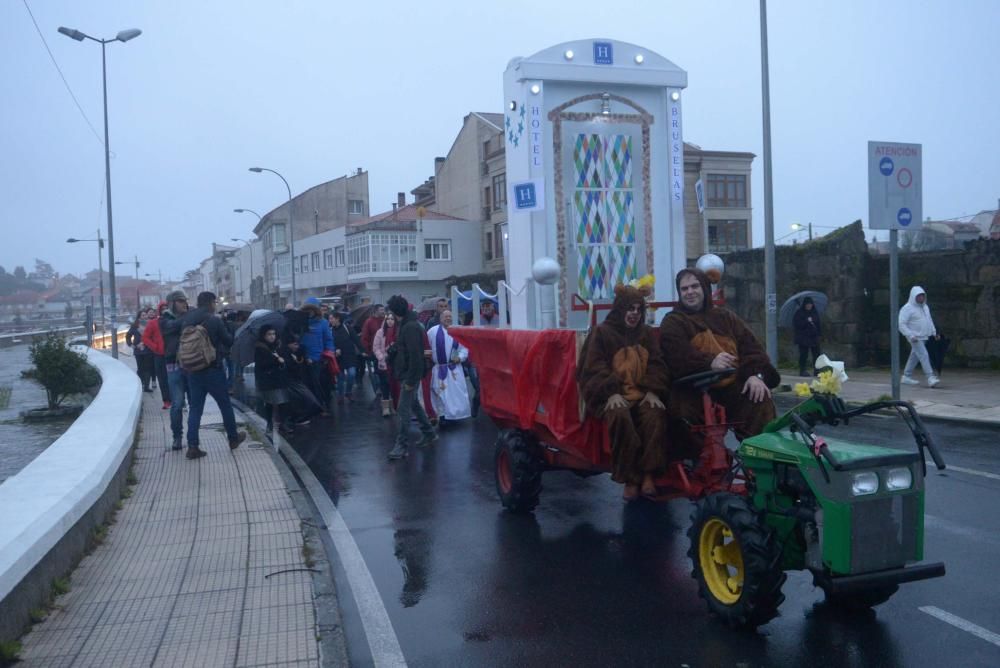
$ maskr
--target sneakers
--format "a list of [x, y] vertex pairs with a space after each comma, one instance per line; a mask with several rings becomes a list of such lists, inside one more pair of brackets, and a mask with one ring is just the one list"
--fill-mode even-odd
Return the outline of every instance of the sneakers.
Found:
[[164, 410], [168, 410], [172, 407], [170, 406], [172, 405], [170, 401], [163, 401], [162, 409]]
[[936, 376], [932, 376], [930, 377], [929, 377], [927, 382], [929, 387], [933, 388], [938, 385], [940, 381], [939, 380]]
[[172, 444], [172, 450], [177, 451], [183, 449], [182, 438], [180, 437], [174, 437]]
[[429, 446], [433, 444], [439, 440], [438, 434], [435, 432], [428, 433], [430, 434], [425, 433], [417, 444], [418, 447], [424, 447]]
[[240, 431], [235, 438], [230, 438], [228, 442], [231, 450], [238, 448], [241, 443], [247, 439], [247, 433], [243, 431]]
[[406, 445], [401, 443], [397, 443], [388, 454], [387, 457], [390, 460], [396, 460], [404, 458], [408, 456], [408, 449]]
[[381, 400], [381, 414], [382, 418], [391, 416], [391, 400]]
[[197, 446], [189, 446], [186, 455], [186, 459], [197, 459], [205, 456], [208, 454]]
[[919, 385], [919, 381], [915, 380], [911, 376], [903, 375], [901, 378], [901, 383], [908, 385], [912, 385], [914, 386]]

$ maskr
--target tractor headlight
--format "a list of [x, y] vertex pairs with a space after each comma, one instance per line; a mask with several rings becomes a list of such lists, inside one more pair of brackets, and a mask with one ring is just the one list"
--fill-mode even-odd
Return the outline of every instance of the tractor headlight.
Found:
[[893, 491], [909, 489], [912, 485], [913, 480], [910, 468], [896, 468], [888, 471], [885, 483], [887, 490]]
[[878, 475], [874, 472], [862, 472], [854, 475], [852, 481], [852, 495], [859, 496], [875, 494], [878, 490], [879, 486], [879, 480]]

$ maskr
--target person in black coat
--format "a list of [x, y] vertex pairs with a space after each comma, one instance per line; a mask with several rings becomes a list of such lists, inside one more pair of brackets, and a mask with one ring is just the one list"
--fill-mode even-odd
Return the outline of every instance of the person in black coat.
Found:
[[309, 388], [311, 378], [304, 353], [301, 348], [298, 338], [293, 335], [279, 351], [280, 356], [284, 359], [288, 378], [287, 392], [288, 396], [288, 406], [286, 424], [290, 420], [296, 427], [307, 425], [312, 417], [322, 412], [323, 407]]
[[344, 322], [344, 315], [338, 312], [331, 312], [329, 318], [337, 360], [341, 370], [337, 385], [338, 404], [343, 404], [345, 397], [350, 401], [354, 401], [352, 394], [357, 373], [357, 368], [361, 347], [359, 335]]
[[807, 365], [808, 358], [811, 352], [813, 365], [821, 353], [819, 344], [822, 333], [822, 328], [819, 314], [811, 297], [806, 296], [793, 317], [794, 337], [794, 343], [799, 347], [799, 376], [809, 376], [814, 374], [809, 372]]
[[268, 407], [266, 434], [271, 435], [276, 426], [281, 433], [289, 434], [288, 425], [281, 422], [281, 407], [289, 402], [287, 390], [289, 381], [285, 359], [278, 353], [279, 345], [276, 328], [267, 324], [260, 329], [254, 351], [254, 377], [258, 394]]

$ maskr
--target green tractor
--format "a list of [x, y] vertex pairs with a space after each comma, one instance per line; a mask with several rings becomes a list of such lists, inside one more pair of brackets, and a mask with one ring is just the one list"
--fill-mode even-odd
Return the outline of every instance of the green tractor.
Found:
[[[743, 440], [735, 457], [747, 483], [745, 493], [718, 492], [697, 500], [689, 533], [694, 576], [711, 612], [731, 627], [754, 628], [774, 619], [784, 598], [781, 591], [788, 570], [809, 570], [830, 604], [854, 609], [871, 607], [887, 601], [902, 583], [945, 575], [943, 563], [917, 564], [923, 559], [925, 451], [929, 453], [938, 469], [946, 468], [940, 454], [912, 405], [902, 401], [880, 401], [850, 409], [835, 395], [816, 394], [768, 425], [760, 435]], [[852, 417], [891, 408], [905, 421], [916, 441], [916, 452], [826, 439], [813, 432], [816, 425], [846, 424]]]

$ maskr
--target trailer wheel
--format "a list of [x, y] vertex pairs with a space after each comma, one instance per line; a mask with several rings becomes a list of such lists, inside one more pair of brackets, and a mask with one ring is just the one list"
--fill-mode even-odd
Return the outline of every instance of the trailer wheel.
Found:
[[502, 504], [507, 510], [518, 513], [529, 513], [537, 506], [541, 489], [542, 462], [537, 451], [537, 446], [530, 436], [519, 430], [509, 429], [501, 432], [496, 442], [495, 455], [495, 472], [496, 488]]
[[781, 566], [781, 549], [774, 534], [763, 525], [745, 498], [731, 493], [715, 493], [698, 501], [692, 514], [692, 525], [688, 532], [691, 544], [688, 554], [693, 564], [692, 577], [698, 582], [699, 594], [706, 602], [710, 611], [730, 627], [753, 629], [768, 622], [779, 614], [778, 609], [784, 599], [781, 588], [787, 578]]
[[825, 589], [825, 600], [830, 605], [851, 612], [863, 611], [886, 602], [899, 589], [899, 585], [887, 585], [889, 586], [874, 587], [855, 591], [833, 594]]

